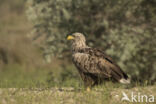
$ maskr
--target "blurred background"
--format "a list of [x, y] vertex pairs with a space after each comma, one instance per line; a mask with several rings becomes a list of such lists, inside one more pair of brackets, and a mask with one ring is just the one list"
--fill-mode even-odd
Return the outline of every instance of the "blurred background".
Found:
[[87, 39], [87, 43], [89, 46], [103, 49], [108, 55], [112, 57], [131, 78], [134, 83], [145, 84], [154, 84], [156, 81], [156, 10], [156, 0], [84, 0], [15, 0], [1, 0], [0, 3], [0, 87], [42, 87], [63, 86], [82, 87], [82, 82], [76, 69], [72, 63], [71, 58], [70, 44], [66, 40], [66, 36], [74, 32], [80, 32], [84, 33]]

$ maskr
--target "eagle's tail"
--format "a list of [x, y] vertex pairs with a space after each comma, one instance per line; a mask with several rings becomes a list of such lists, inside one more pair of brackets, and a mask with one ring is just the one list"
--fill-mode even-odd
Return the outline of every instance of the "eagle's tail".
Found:
[[130, 82], [130, 79], [127, 79], [123, 78], [119, 80], [120, 83], [125, 84], [130, 84], [131, 80]]

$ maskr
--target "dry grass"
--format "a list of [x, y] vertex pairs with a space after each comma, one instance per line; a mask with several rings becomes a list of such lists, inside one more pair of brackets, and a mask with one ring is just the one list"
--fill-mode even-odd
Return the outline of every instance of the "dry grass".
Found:
[[[156, 85], [152, 86], [141, 87], [137, 87], [129, 89], [125, 89], [121, 87], [115, 88], [111, 85], [105, 86], [95, 89], [87, 93], [85, 89], [78, 89], [80, 88], [79, 84], [77, 88], [58, 88], [58, 86], [55, 88], [42, 88], [45, 87], [50, 87], [49, 82], [47, 84], [47, 78], [49, 74], [48, 70], [41, 71], [43, 70], [38, 70], [42, 64], [42, 58], [41, 53], [32, 43], [31, 39], [28, 38], [27, 35], [31, 30], [31, 23], [27, 21], [27, 19], [24, 13], [24, 5], [22, 0], [2, 0], [0, 6], [0, 86], [5, 87], [14, 87], [12, 88], [0, 88], [0, 104], [129, 104], [129, 102], [121, 102], [122, 92], [123, 91], [129, 95], [132, 91], [136, 92], [140, 92], [144, 94], [153, 94], [156, 98]], [[47, 65], [45, 68], [52, 69], [56, 72], [54, 75], [55, 78], [60, 75], [56, 73], [61, 70], [58, 70], [61, 62], [57, 60], [52, 60], [56, 63], [52, 65]], [[63, 70], [69, 69], [76, 70], [70, 66], [66, 68], [63, 67]], [[69, 74], [67, 70], [65, 71], [66, 73], [59, 77], [64, 78], [63, 75]], [[27, 70], [34, 69], [38, 71], [28, 71]], [[74, 86], [75, 79], [71, 82]], [[66, 76], [70, 78], [74, 76], [72, 76]], [[4, 68], [7, 71], [3, 71]], [[20, 71], [25, 69], [26, 71]], [[51, 75], [49, 79], [52, 79]], [[21, 88], [25, 86], [27, 88]], [[17, 66], [13, 64], [18, 64]], [[55, 81], [58, 82], [58, 79]], [[66, 82], [67, 84], [70, 82]], [[36, 87], [38, 88], [31, 88]]]
[[[104, 87], [100, 89], [102, 90], [97, 89], [99, 90], [94, 89], [90, 91], [92, 92], [87, 92], [86, 90], [82, 89], [80, 90], [72, 88], [51, 88], [45, 89], [41, 88], [29, 89], [20, 88], [22, 89], [13, 88], [5, 89], [0, 89], [0, 97], [1, 95], [0, 101], [4, 104], [45, 104], [133, 104], [135, 103], [131, 103], [127, 101], [121, 101], [122, 95], [122, 91], [123, 91], [129, 96], [132, 91], [136, 93], [140, 92], [143, 94], [148, 94], [156, 96], [156, 87], [138, 87], [130, 89], [112, 88], [108, 88]], [[134, 104], [147, 104], [146, 103], [146, 102], [137, 103]]]

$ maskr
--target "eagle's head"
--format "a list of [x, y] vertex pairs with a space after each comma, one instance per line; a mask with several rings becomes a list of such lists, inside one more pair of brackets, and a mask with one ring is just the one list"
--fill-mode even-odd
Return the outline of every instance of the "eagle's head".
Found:
[[81, 33], [75, 32], [77, 33], [73, 33], [73, 34], [68, 36], [67, 39], [67, 40], [71, 40], [72, 42], [72, 49], [73, 49], [75, 50], [80, 49], [88, 47], [86, 45], [86, 41], [85, 36]]

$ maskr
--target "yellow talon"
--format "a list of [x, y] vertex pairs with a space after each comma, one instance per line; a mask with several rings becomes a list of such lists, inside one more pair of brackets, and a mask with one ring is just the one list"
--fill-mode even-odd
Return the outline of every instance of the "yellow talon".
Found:
[[87, 92], [90, 92], [91, 91], [90, 87], [87, 87]]

